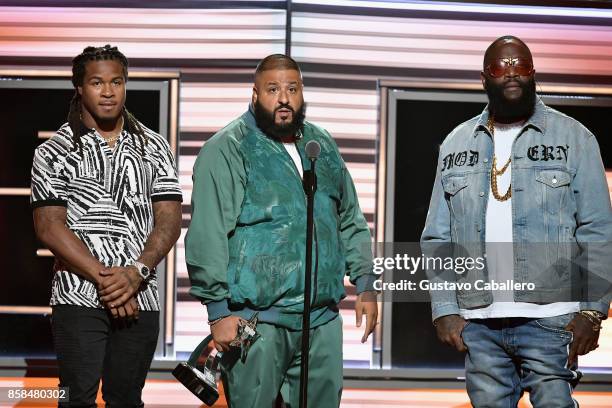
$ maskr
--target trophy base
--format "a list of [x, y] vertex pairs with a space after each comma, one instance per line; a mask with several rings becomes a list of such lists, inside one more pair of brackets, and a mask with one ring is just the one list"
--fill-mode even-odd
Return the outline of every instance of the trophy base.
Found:
[[214, 375], [205, 369], [204, 373], [200, 371], [186, 362], [180, 362], [172, 372], [173, 376], [197, 397], [208, 406], [212, 406], [216, 402], [219, 397], [219, 393], [216, 384]]

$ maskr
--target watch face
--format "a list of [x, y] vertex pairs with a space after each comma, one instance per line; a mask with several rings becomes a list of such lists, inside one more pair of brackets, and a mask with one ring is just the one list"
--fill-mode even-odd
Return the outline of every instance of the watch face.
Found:
[[141, 269], [141, 273], [144, 277], [148, 277], [150, 275], [150, 271], [148, 267], [147, 266], [143, 266]]

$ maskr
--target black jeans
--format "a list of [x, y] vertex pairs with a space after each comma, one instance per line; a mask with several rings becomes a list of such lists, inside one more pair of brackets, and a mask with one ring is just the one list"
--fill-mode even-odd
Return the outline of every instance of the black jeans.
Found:
[[141, 396], [145, 381], [156, 347], [159, 330], [159, 312], [140, 312], [138, 321], [127, 324], [113, 319], [106, 310], [66, 305], [53, 306], [52, 329], [59, 367], [60, 387], [69, 387], [69, 403], [60, 403], [59, 407], [96, 407], [95, 401], [100, 381], [102, 377], [102, 394], [107, 407], [144, 407]]

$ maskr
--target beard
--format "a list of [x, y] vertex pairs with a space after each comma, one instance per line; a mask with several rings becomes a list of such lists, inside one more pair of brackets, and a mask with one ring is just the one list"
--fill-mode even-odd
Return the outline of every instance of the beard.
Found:
[[[283, 138], [295, 136], [302, 131], [305, 118], [306, 103], [303, 103], [297, 111], [287, 104], [281, 105], [273, 111], [269, 111], [260, 104], [257, 100], [254, 105], [254, 111], [256, 123], [257, 125], [266, 135], [274, 140], [279, 141]], [[289, 123], [278, 125], [275, 122], [275, 113], [281, 109], [289, 109], [292, 113], [292, 119]]]
[[513, 100], [508, 100], [504, 95], [504, 85], [498, 85], [486, 78], [485, 81], [486, 92], [489, 100], [489, 110], [496, 120], [501, 119], [505, 122], [513, 122], [529, 118], [532, 114], [535, 106], [536, 94], [535, 78], [531, 77], [527, 82], [519, 82], [522, 91], [520, 98]]

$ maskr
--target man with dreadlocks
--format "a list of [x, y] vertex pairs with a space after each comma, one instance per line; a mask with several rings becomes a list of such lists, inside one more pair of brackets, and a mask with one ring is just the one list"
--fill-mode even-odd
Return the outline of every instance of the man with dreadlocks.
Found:
[[51, 302], [53, 310], [52, 329], [59, 364], [60, 386], [69, 388], [70, 403], [61, 406], [94, 407], [101, 376], [104, 401], [111, 406], [133, 407], [142, 406], [141, 393], [156, 345], [159, 328], [159, 306], [155, 268], [177, 240], [180, 232], [182, 196], [171, 151], [166, 140], [140, 123], [125, 107], [128, 60], [117, 48], [109, 45], [103, 47], [88, 47], [73, 60], [72, 81], [75, 88], [67, 123], [49, 140], [36, 149], [33, 165], [31, 201], [36, 235], [56, 256]]
[[305, 154], [305, 144], [314, 139], [322, 146], [317, 165], [317, 192], [315, 196], [315, 242], [313, 246], [313, 292], [311, 318], [308, 388], [308, 406], [324, 408], [339, 406], [342, 387], [342, 321], [338, 312], [338, 304], [345, 295], [344, 276], [348, 274], [352, 283], [357, 286], [355, 308], [358, 327], [366, 314], [363, 343], [376, 326], [377, 314], [376, 298], [371, 286], [373, 281], [370, 231], [359, 206], [353, 182], [334, 141], [327, 131], [305, 120], [305, 105], [302, 92], [303, 85], [299, 65], [288, 56], [277, 54], [264, 58], [256, 68], [251, 105], [247, 111], [207, 141], [199, 154], [193, 170], [192, 218], [186, 239], [186, 259], [192, 284], [191, 293], [206, 305], [213, 337], [217, 350], [228, 351], [241, 319], [250, 319], [257, 311], [259, 322], [256, 329], [261, 336], [250, 348], [245, 360], [223, 369], [223, 380], [230, 407], [270, 408], [280, 392], [287, 407], [297, 408], [299, 394], [306, 235], [306, 202], [301, 177], [311, 168]]

